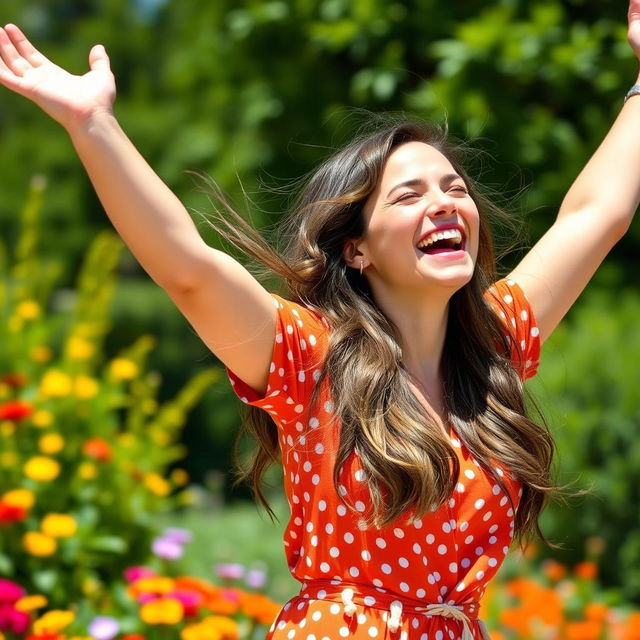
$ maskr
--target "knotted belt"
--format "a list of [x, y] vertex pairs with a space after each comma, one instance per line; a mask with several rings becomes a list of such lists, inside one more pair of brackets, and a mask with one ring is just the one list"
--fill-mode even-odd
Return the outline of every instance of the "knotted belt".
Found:
[[[342, 602], [344, 614], [348, 617], [352, 617], [356, 614], [358, 605], [386, 610], [383, 616], [390, 631], [395, 632], [400, 628], [403, 613], [422, 614], [428, 616], [440, 616], [454, 619], [462, 623], [463, 629], [461, 640], [474, 640], [471, 624], [477, 621], [480, 608], [478, 601], [469, 601], [462, 603], [451, 604], [439, 603], [427, 603], [406, 597], [398, 598], [397, 594], [365, 584], [348, 583], [336, 580], [314, 580], [303, 584], [299, 596], [305, 599], [317, 599]], [[481, 622], [480, 627], [482, 638], [489, 638]]]

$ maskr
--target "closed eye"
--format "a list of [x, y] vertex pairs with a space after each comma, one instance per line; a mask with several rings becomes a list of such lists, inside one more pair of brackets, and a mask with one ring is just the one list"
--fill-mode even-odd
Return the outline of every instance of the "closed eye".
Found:
[[421, 197], [419, 193], [413, 192], [408, 192], [401, 195], [401, 196], [396, 199], [394, 203], [397, 203], [406, 200], [414, 198], [418, 198]]

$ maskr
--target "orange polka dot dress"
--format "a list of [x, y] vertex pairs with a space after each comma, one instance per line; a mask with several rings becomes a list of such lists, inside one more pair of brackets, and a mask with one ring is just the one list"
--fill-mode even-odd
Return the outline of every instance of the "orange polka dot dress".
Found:
[[[333, 468], [341, 429], [326, 389], [322, 390], [315, 411], [309, 405], [327, 347], [328, 326], [324, 318], [304, 307], [275, 296], [277, 327], [267, 390], [262, 398], [229, 371], [234, 390], [244, 402], [267, 410], [278, 426], [286, 496], [292, 513], [284, 534], [285, 553], [292, 576], [302, 583], [300, 593], [285, 604], [268, 633], [267, 640], [369, 640], [373, 638], [397, 640], [480, 640], [489, 636], [478, 618], [479, 600], [507, 554], [514, 532], [514, 511], [521, 497], [520, 483], [505, 469], [494, 467], [513, 498], [513, 504], [451, 430], [451, 442], [461, 465], [455, 492], [446, 503], [419, 519], [408, 513], [386, 528], [365, 528], [362, 516], [370, 503], [367, 485], [357, 454], [353, 453], [340, 470], [338, 492], [333, 485]], [[523, 380], [535, 374], [540, 350], [538, 331], [526, 297], [513, 281], [499, 280], [485, 296], [503, 321], [514, 363]], [[343, 505], [339, 493], [355, 506], [355, 512]]]

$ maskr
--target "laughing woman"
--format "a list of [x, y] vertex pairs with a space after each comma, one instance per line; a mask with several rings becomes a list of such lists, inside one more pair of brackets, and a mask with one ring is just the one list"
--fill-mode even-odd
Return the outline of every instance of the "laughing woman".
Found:
[[[397, 638], [479, 640], [487, 635], [479, 618], [479, 600], [514, 541], [538, 533], [538, 518], [554, 488], [550, 472], [554, 447], [550, 432], [527, 415], [522, 382], [536, 372], [541, 343], [552, 333], [607, 253], [629, 227], [640, 197], [640, 87], [634, 85], [609, 133], [569, 190], [553, 225], [506, 279], [497, 281], [488, 218], [497, 209], [479, 193], [441, 129], [411, 122], [394, 123], [357, 140], [328, 159], [310, 177], [287, 221], [288, 248], [279, 254], [233, 213], [217, 226], [228, 239], [283, 278], [287, 298], [270, 294], [233, 258], [204, 244], [186, 210], [144, 161], [122, 131], [112, 111], [116, 88], [105, 49], [98, 44], [89, 54], [90, 72], [73, 77], [39, 53], [15, 25], [0, 29], [0, 83], [34, 102], [66, 129], [113, 224], [151, 277], [165, 289], [211, 350], [227, 367], [235, 392], [251, 407], [246, 424], [258, 440], [258, 454], [246, 475], [262, 502], [261, 477], [272, 462], [281, 461], [291, 516], [283, 539], [291, 574], [302, 583], [301, 592], [284, 606], [269, 633], [269, 639]], [[629, 43], [640, 56], [640, 0], [630, 1]]]

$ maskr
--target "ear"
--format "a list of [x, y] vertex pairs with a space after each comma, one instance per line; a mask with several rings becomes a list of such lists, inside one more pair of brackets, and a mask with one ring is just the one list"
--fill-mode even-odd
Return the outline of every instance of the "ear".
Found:
[[364, 267], [368, 266], [369, 262], [365, 254], [364, 242], [358, 238], [346, 240], [343, 246], [343, 258], [347, 266], [359, 270]]

